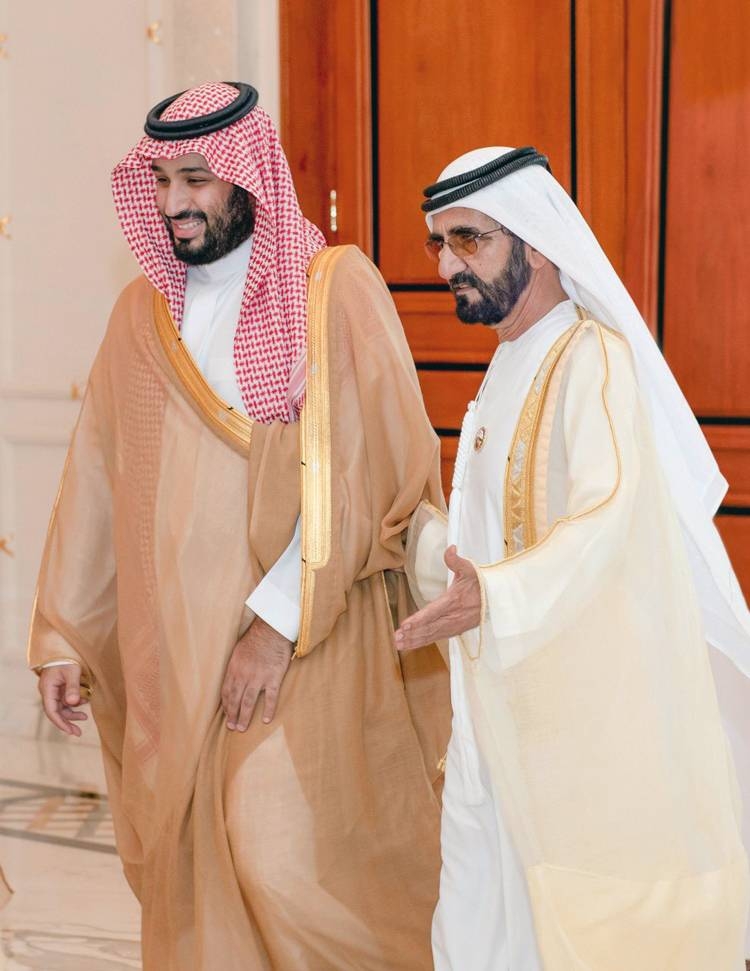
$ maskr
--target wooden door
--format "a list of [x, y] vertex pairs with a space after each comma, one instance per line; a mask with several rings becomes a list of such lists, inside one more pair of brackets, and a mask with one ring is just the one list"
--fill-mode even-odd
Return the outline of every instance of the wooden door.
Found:
[[[549, 154], [555, 175], [572, 194], [634, 298], [698, 415], [732, 488], [718, 521], [746, 591], [750, 586], [750, 336], [750, 276], [744, 242], [750, 225], [748, 119], [750, 115], [750, 7], [745, 0], [728, 0], [710, 8], [696, 0], [548, 0], [481, 0], [465, 9], [443, 0], [320, 0], [304, 5], [282, 0], [282, 130], [304, 208], [326, 228], [331, 242], [356, 241], [374, 257], [391, 289], [414, 354], [429, 413], [442, 438], [445, 482], [450, 474], [461, 417], [495, 345], [493, 334], [457, 324], [450, 296], [422, 255], [421, 191], [453, 156], [482, 145], [534, 145]], [[330, 233], [328, 204], [331, 189], [337, 189], [339, 231]]]
[[696, 0], [680, 0], [672, 6], [668, 102], [664, 237], [662, 241], [664, 277], [662, 328], [664, 352], [697, 417], [731, 486], [717, 522], [744, 583], [746, 595], [750, 590], [750, 246], [750, 163], [748, 155], [750, 144], [750, 5], [744, 0], [726, 0], [708, 9]]

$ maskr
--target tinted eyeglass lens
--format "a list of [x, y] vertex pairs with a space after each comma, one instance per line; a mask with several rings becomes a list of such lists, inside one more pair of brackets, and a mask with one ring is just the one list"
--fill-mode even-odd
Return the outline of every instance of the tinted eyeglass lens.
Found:
[[439, 260], [441, 250], [444, 245], [448, 246], [454, 254], [461, 258], [473, 255], [477, 252], [478, 246], [476, 237], [450, 236], [443, 240], [428, 238], [425, 242], [425, 249], [429, 257], [436, 262]]
[[435, 262], [439, 261], [440, 252], [442, 247], [442, 243], [436, 239], [428, 238], [424, 244], [425, 250], [429, 258]]
[[477, 237], [472, 236], [453, 236], [447, 241], [453, 253], [460, 257], [471, 256], [477, 253], [478, 245]]

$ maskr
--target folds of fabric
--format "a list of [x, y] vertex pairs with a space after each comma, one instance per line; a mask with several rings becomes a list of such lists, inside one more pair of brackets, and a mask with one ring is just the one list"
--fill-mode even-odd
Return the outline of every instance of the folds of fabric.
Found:
[[[310, 328], [306, 390], [312, 405], [303, 416], [301, 424], [303, 463], [302, 486], [303, 554], [302, 615], [298, 653], [306, 654], [326, 637], [346, 605], [344, 595], [354, 579], [363, 579], [379, 571], [400, 569], [403, 562], [402, 533], [421, 498], [443, 505], [438, 469], [439, 445], [427, 418], [410, 352], [386, 286], [376, 268], [353, 246], [324, 250], [312, 263], [310, 290], [310, 318], [323, 326]], [[346, 546], [336, 548], [336, 538], [346, 536]]]
[[[447, 672], [436, 650], [402, 668], [392, 646], [391, 602], [405, 609], [403, 575], [383, 573], [402, 567], [392, 532], [424, 494], [435, 499], [437, 448], [415, 390], [410, 400], [399, 386], [405, 368], [400, 358], [382, 366], [380, 394], [405, 406], [389, 426], [370, 417], [372, 385], [346, 383], [336, 352], [373, 345], [373, 353], [403, 353], [397, 341], [379, 339], [376, 329], [396, 327], [395, 311], [384, 304], [378, 282], [358, 287], [355, 315], [348, 274], [365, 259], [351, 249], [328, 267], [337, 274], [325, 312], [340, 336], [331, 340], [330, 375], [347, 385], [339, 398], [332, 384], [328, 411], [335, 434], [328, 479], [333, 510], [329, 568], [342, 589], [321, 582], [326, 627], [311, 655], [294, 660], [282, 688], [279, 711], [270, 726], [256, 718], [246, 734], [228, 734], [220, 712], [220, 689], [230, 652], [252, 618], [243, 602], [290, 540], [300, 508], [300, 446], [298, 425], [250, 423], [223, 407], [192, 370], [162, 297], [140, 279], [119, 300], [93, 371], [48, 537], [30, 640], [31, 666], [62, 655], [80, 658], [94, 686], [92, 705], [103, 748], [118, 844], [127, 874], [143, 905], [144, 967], [150, 971], [205, 971], [221, 969], [429, 969], [429, 923], [438, 890], [439, 760], [446, 747], [449, 719]], [[426, 458], [411, 479], [401, 477], [413, 448]]]
[[[532, 165], [478, 190], [461, 200], [462, 205], [482, 211], [512, 231], [545, 256], [560, 270], [560, 282], [569, 297], [600, 321], [622, 333], [630, 345], [646, 418], [656, 445], [658, 461], [683, 529], [706, 638], [710, 644], [727, 656], [746, 677], [750, 677], [750, 616], [744, 597], [713, 519], [728, 488], [702, 431], [642, 317], [574, 202], [550, 173], [540, 166]], [[505, 147], [486, 147], [469, 152], [449, 164], [438, 177], [442, 181], [484, 165], [513, 150]], [[726, 671], [726, 693], [744, 692], [744, 708], [750, 707], [750, 686], [741, 684]], [[428, 226], [438, 210], [427, 215]]]
[[[747, 863], [740, 836], [738, 795], [734, 769], [722, 727], [702, 624], [680, 524], [660, 468], [625, 341], [605, 328], [588, 322], [560, 349], [539, 409], [533, 387], [518, 425], [533, 429], [531, 437], [518, 434], [509, 458], [505, 494], [508, 556], [496, 563], [478, 566], [486, 607], [478, 652], [461, 656], [477, 741], [490, 770], [497, 808], [513, 835], [525, 872], [544, 971], [603, 971], [616, 966], [651, 971], [741, 967], [748, 902]], [[423, 557], [416, 531], [409, 551], [415, 564]], [[549, 511], [563, 507], [566, 515], [554, 518]], [[529, 547], [522, 537], [537, 535]]]

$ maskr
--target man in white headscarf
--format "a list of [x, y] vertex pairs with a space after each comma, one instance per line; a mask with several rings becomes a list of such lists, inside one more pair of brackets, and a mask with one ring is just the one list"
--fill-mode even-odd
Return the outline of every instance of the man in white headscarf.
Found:
[[395, 634], [401, 651], [449, 638], [454, 716], [443, 805], [441, 897], [432, 926], [436, 971], [739, 971], [744, 965], [748, 880], [737, 779], [721, 719], [723, 714], [741, 771], [747, 764], [736, 725], [750, 670], [750, 627], [746, 605], [712, 520], [726, 487], [698, 425], [635, 306], [578, 210], [534, 149], [486, 148], [459, 157], [427, 191], [428, 248], [454, 293], [459, 319], [494, 327], [500, 344], [462, 426], [448, 519], [424, 503], [410, 526], [408, 570], [420, 609]]

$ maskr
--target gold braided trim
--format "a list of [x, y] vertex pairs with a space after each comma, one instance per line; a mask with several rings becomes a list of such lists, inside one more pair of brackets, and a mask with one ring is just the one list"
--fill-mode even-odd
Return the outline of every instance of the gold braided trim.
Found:
[[215, 393], [208, 384], [185, 345], [173, 320], [167, 299], [161, 292], [155, 290], [153, 301], [155, 327], [163, 349], [171, 366], [206, 424], [215, 432], [245, 453], [249, 452], [253, 420], [236, 410]]
[[522, 410], [511, 445], [506, 467], [504, 505], [504, 536], [506, 556], [512, 555], [536, 544], [536, 531], [534, 517], [530, 514], [533, 508], [534, 468], [538, 428], [551, 378], [564, 351], [586, 321], [579, 321], [559, 337], [548, 352], [533, 381]]
[[[600, 347], [604, 369], [604, 376], [600, 390], [601, 402], [606, 416], [617, 465], [616, 477], [612, 488], [607, 495], [592, 505], [577, 513], [557, 519], [543, 537], [534, 545], [537, 550], [550, 541], [561, 525], [572, 523], [585, 519], [606, 507], [614, 498], [619, 491], [622, 479], [622, 460], [615, 430], [614, 422], [607, 399], [610, 376], [609, 358], [604, 339], [605, 332], [615, 335], [618, 339], [623, 340], [622, 335], [612, 329], [592, 319], [587, 319], [573, 326], [576, 331], [592, 328], [596, 335]], [[485, 574], [508, 568], [513, 560], [519, 557], [528, 555], [531, 547], [524, 548], [511, 552], [508, 548], [508, 539], [506, 534], [506, 550], [504, 559], [493, 563], [483, 564], [477, 569], [482, 595], [482, 601], [486, 608]], [[480, 655], [482, 643], [480, 638]], [[533, 506], [527, 511], [532, 512]], [[483, 630], [483, 623], [479, 630]]]
[[[610, 377], [609, 357], [604, 339], [605, 332], [612, 334], [622, 341], [622, 335], [605, 325], [593, 320], [586, 320], [575, 327], [591, 328], [596, 335], [601, 351], [604, 370], [604, 376], [600, 390], [601, 403], [606, 417], [616, 462], [616, 476], [614, 484], [608, 494], [590, 506], [577, 513], [557, 519], [546, 533], [535, 545], [534, 549], [539, 549], [552, 540], [559, 528], [563, 525], [580, 521], [593, 515], [610, 504], [620, 489], [622, 478], [622, 458], [615, 430], [614, 422], [607, 399]], [[478, 569], [480, 584], [484, 589], [486, 582], [486, 574], [512, 568], [513, 560], [530, 554], [532, 548], [526, 548], [513, 553], [507, 552], [505, 558], [494, 563], [482, 564]]]
[[336, 262], [346, 250], [345, 246], [324, 248], [313, 257], [308, 272], [307, 357], [305, 402], [300, 419], [301, 467], [302, 568], [300, 629], [295, 655], [300, 658], [309, 652], [316, 576], [314, 572], [328, 564], [331, 551], [331, 429], [329, 376], [328, 309], [332, 272]]

